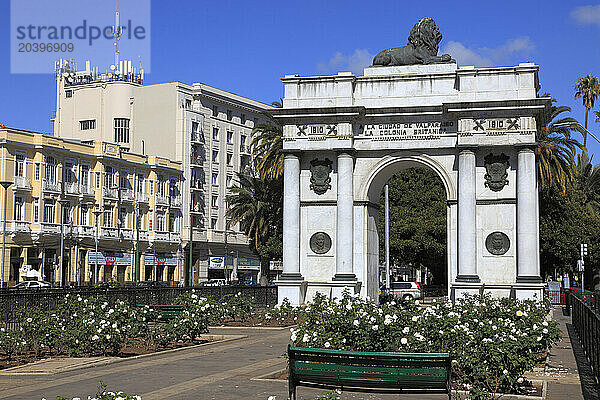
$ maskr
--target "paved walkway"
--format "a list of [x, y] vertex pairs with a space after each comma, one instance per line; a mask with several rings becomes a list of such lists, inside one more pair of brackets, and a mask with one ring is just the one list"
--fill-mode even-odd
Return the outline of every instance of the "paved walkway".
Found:
[[[287, 400], [287, 381], [255, 379], [261, 376], [285, 369], [286, 362], [283, 356], [289, 337], [289, 330], [216, 329], [210, 331], [217, 334], [243, 334], [246, 338], [135, 360], [129, 360], [109, 365], [51, 375], [10, 376], [0, 375], [0, 399], [55, 399], [57, 395], [86, 397], [94, 393], [100, 379], [107, 385], [109, 390], [121, 390], [130, 393], [142, 395], [144, 400], [187, 399], [208, 399], [212, 400], [239, 399], [247, 400], [258, 399], [266, 400], [270, 395], [276, 395], [278, 400]], [[552, 351], [550, 357], [550, 372], [543, 378], [549, 381], [548, 399], [589, 400], [598, 398], [589, 375], [589, 366], [585, 366], [585, 357], [581, 358], [581, 348], [573, 337], [573, 332], [570, 326], [570, 318], [562, 316], [559, 310], [555, 310], [555, 317], [563, 329], [563, 338]], [[374, 395], [358, 393], [344, 393], [342, 399], [349, 399], [447, 399], [447, 395]], [[299, 388], [298, 399], [315, 398], [322, 390]]]

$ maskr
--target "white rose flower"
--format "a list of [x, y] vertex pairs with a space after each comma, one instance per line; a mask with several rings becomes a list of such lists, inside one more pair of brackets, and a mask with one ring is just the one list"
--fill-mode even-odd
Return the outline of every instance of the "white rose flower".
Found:
[[359, 325], [359, 321], [358, 320], [354, 320], [353, 323], [354, 326], [358, 326]]
[[408, 343], [408, 339], [403, 337], [402, 339], [401, 337], [401, 344], [406, 345]]
[[378, 325], [373, 325], [372, 328], [372, 330], [377, 331], [379, 327]]
[[402, 333], [407, 334], [408, 334], [410, 330], [409, 327], [405, 327], [404, 329], [403, 327]]
[[325, 342], [324, 346], [327, 348], [331, 347], [330, 346], [330, 342]]

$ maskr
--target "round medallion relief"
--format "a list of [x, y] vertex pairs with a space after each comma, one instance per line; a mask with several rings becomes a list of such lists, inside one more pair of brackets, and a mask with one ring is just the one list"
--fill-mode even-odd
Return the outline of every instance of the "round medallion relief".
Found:
[[510, 246], [510, 240], [506, 234], [502, 232], [497, 231], [492, 233], [487, 236], [485, 243], [488, 252], [494, 255], [503, 255], [509, 250]]
[[317, 254], [324, 254], [328, 252], [331, 248], [332, 241], [330, 237], [327, 233], [323, 232], [317, 232], [311, 236], [310, 241], [310, 247], [313, 252]]

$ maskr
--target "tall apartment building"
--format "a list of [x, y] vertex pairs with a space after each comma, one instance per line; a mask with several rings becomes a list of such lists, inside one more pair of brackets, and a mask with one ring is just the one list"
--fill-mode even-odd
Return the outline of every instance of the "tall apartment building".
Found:
[[57, 107], [54, 128], [55, 136], [69, 139], [110, 141], [139, 154], [156, 154], [182, 163], [184, 180], [182, 187], [183, 209], [183, 244], [187, 259], [190, 246], [190, 223], [192, 228], [193, 270], [191, 274], [195, 282], [208, 279], [227, 279], [258, 280], [259, 261], [249, 248], [247, 239], [237, 225], [226, 230], [226, 197], [229, 187], [236, 182], [236, 173], [242, 171], [251, 161], [249, 145], [253, 126], [266, 120], [264, 112], [272, 107], [262, 103], [200, 83], [190, 85], [179, 82], [144, 85], [140, 74], [98, 74], [87, 66], [85, 71], [78, 71], [70, 63], [61, 63], [57, 69]]
[[[6, 217], [4, 281], [10, 285], [26, 279], [41, 279], [62, 284], [113, 281], [125, 282], [134, 280], [138, 273], [141, 280], [159, 280], [178, 284], [184, 273], [184, 265], [181, 235], [182, 223], [182, 202], [181, 191], [183, 180], [181, 163], [158, 157], [135, 154], [113, 143], [62, 139], [33, 132], [5, 128], [0, 130], [0, 181], [12, 183], [7, 191]], [[63, 263], [59, 262], [62, 243]], [[140, 269], [136, 271], [136, 254]]]

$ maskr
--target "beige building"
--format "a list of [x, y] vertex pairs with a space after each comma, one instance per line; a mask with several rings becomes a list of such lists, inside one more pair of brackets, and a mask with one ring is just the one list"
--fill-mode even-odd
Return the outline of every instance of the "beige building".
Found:
[[[139, 256], [139, 280], [153, 279], [178, 284], [184, 271], [183, 254], [181, 248], [182, 210], [182, 174], [181, 163], [158, 157], [135, 154], [114, 143], [62, 139], [38, 133], [12, 129], [0, 129], [0, 180], [11, 184], [7, 192], [4, 279], [10, 285], [28, 279], [41, 279], [61, 284], [86, 284], [107, 281], [126, 282], [136, 280], [136, 249]], [[61, 264], [61, 243], [64, 260]], [[136, 228], [136, 215], [140, 217]]]
[[249, 249], [247, 239], [237, 226], [226, 229], [226, 196], [229, 188], [236, 180], [236, 173], [244, 169], [251, 161], [249, 147], [253, 126], [266, 120], [264, 112], [272, 107], [259, 102], [200, 83], [190, 85], [179, 82], [143, 85], [140, 75], [115, 76], [97, 73], [93, 70], [79, 71], [71, 64], [63, 63], [57, 70], [57, 110], [54, 122], [54, 133], [56, 137], [81, 140], [96, 140], [116, 143], [134, 153], [159, 155], [182, 163], [184, 180], [181, 188], [183, 203], [182, 239], [187, 263], [189, 259], [190, 223], [193, 229], [193, 267], [189, 274], [195, 282], [208, 279], [229, 279], [258, 280], [259, 260]]

